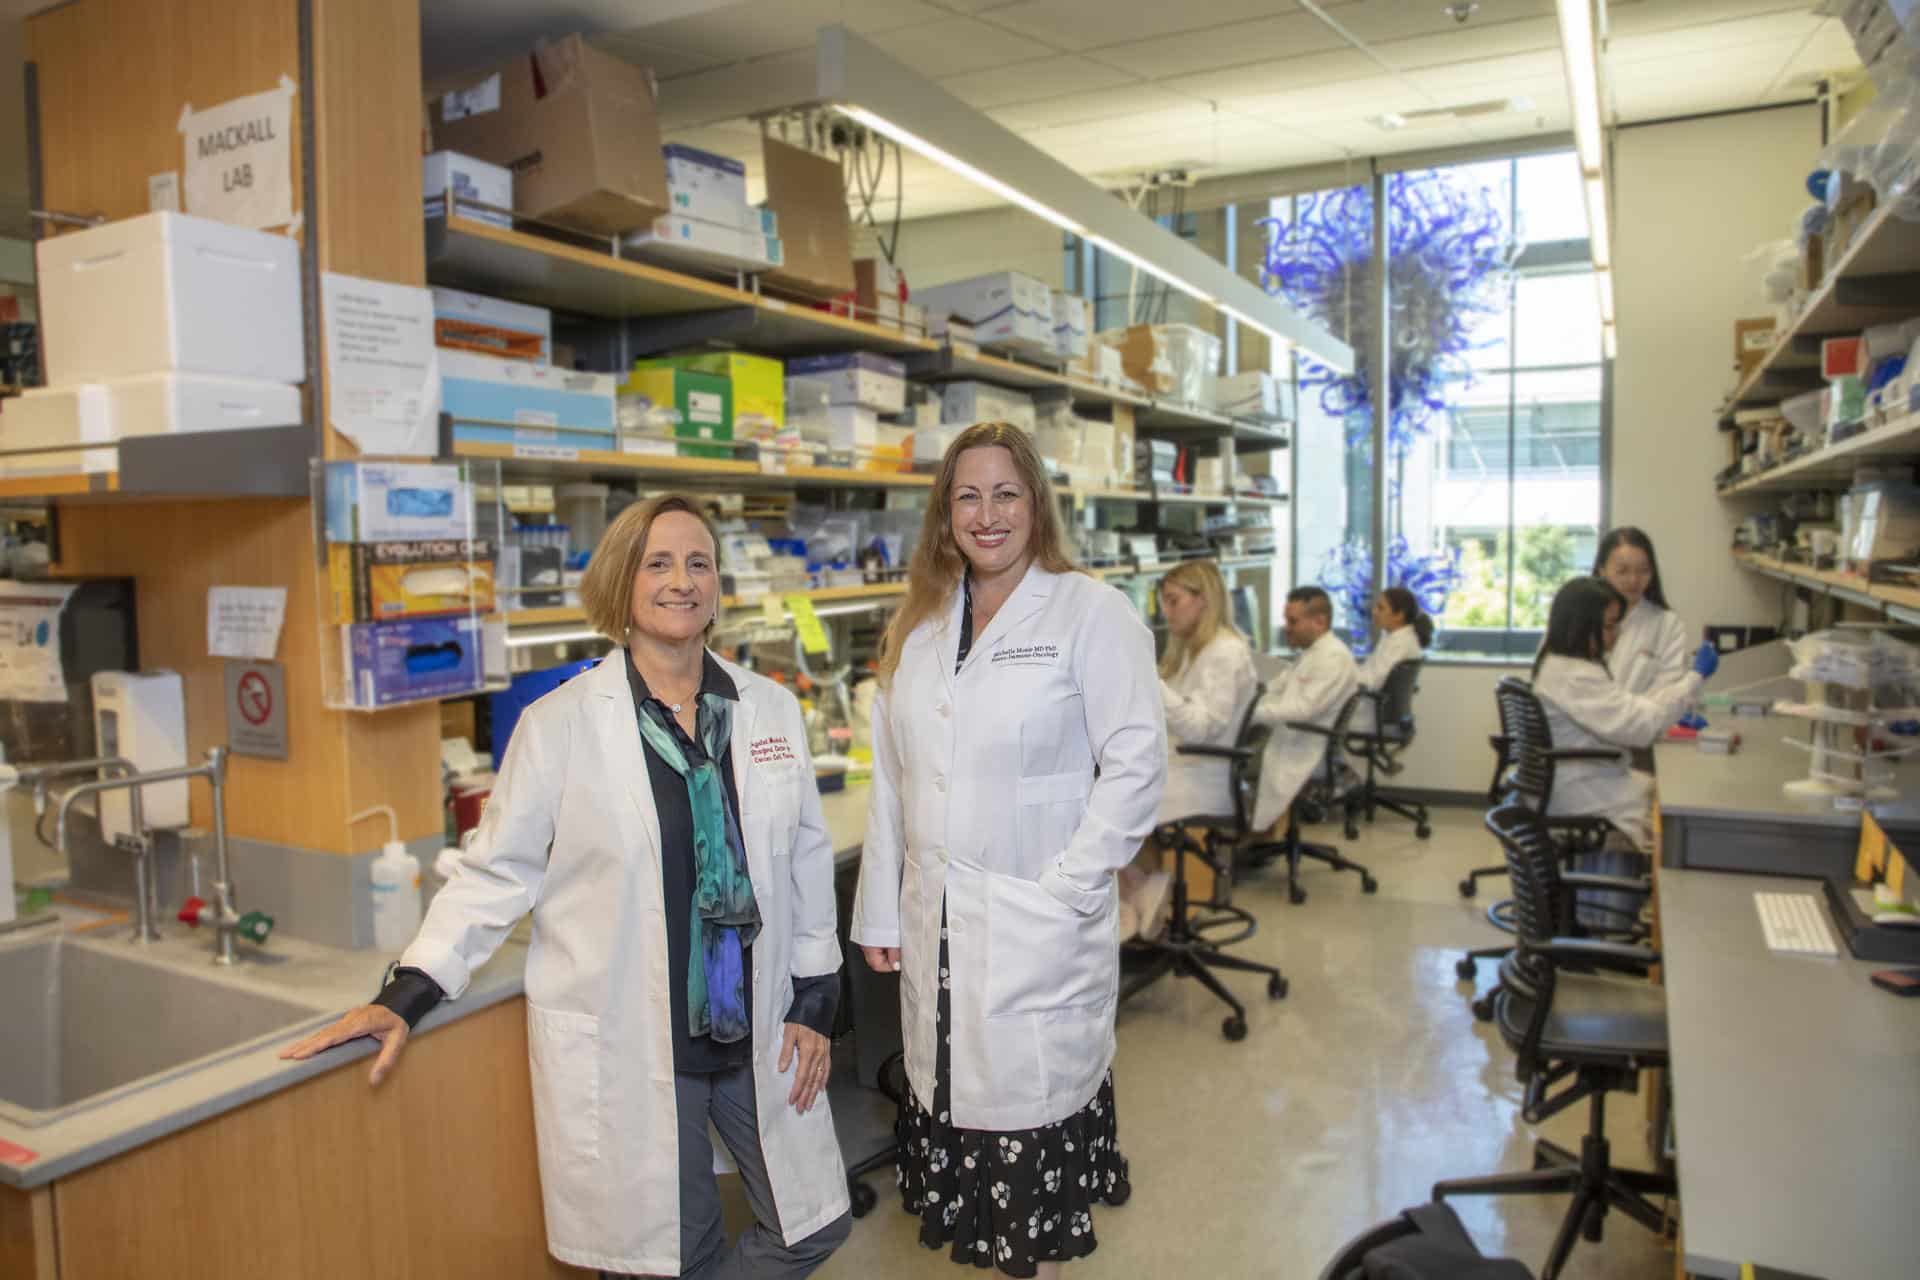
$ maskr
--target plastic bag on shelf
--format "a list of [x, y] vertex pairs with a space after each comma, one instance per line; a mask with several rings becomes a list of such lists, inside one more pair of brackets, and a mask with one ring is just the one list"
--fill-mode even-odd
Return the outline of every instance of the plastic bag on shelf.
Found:
[[1748, 253], [1744, 260], [1754, 284], [1752, 301], [1754, 305], [1769, 308], [1788, 302], [1798, 281], [1801, 246], [1795, 239], [1785, 238], [1760, 244]]

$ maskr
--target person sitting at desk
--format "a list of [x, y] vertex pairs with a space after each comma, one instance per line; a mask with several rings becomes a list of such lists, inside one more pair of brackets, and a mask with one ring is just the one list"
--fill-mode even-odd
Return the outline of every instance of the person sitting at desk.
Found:
[[1254, 720], [1272, 730], [1262, 760], [1254, 820], [1255, 829], [1269, 828], [1285, 815], [1297, 794], [1323, 760], [1328, 745], [1323, 737], [1287, 730], [1287, 723], [1305, 721], [1330, 728], [1358, 685], [1358, 669], [1348, 646], [1332, 630], [1331, 598], [1320, 587], [1306, 586], [1290, 591], [1284, 607], [1284, 636], [1299, 656], [1254, 707]]
[[1689, 669], [1686, 626], [1667, 604], [1652, 541], [1641, 529], [1624, 525], [1606, 533], [1598, 545], [1593, 572], [1623, 596], [1624, 608], [1615, 645], [1607, 660], [1614, 682], [1629, 692], [1642, 695], [1683, 678]]
[[1619, 592], [1600, 578], [1576, 578], [1563, 585], [1552, 602], [1545, 640], [1533, 666], [1532, 689], [1543, 705], [1555, 749], [1621, 749], [1618, 761], [1565, 761], [1558, 764], [1548, 814], [1604, 817], [1639, 850], [1647, 851], [1651, 843], [1652, 775], [1631, 768], [1626, 752], [1650, 746], [1681, 714], [1719, 662], [1712, 644], [1702, 643], [1685, 675], [1639, 695], [1617, 684], [1607, 664], [1627, 602]]
[[[1403, 662], [1421, 659], [1433, 636], [1434, 624], [1409, 589], [1398, 586], [1387, 588], [1376, 596], [1371, 615], [1379, 635], [1372, 650], [1359, 666], [1358, 687], [1376, 691], [1383, 689], [1393, 670]], [[1357, 706], [1350, 728], [1357, 732], [1369, 732], [1375, 724], [1375, 705], [1369, 699]]]

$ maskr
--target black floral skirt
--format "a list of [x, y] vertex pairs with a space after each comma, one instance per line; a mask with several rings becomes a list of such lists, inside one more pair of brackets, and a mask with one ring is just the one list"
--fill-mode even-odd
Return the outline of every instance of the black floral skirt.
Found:
[[1039, 1264], [1080, 1259], [1096, 1250], [1091, 1207], [1101, 1199], [1116, 1206], [1128, 1198], [1127, 1163], [1119, 1151], [1113, 1083], [1110, 1070], [1089, 1105], [1067, 1119], [1037, 1128], [1005, 1132], [955, 1128], [950, 1124], [951, 1068], [948, 1028], [951, 1018], [948, 952], [944, 916], [939, 955], [940, 988], [937, 995], [935, 1093], [932, 1109], [924, 1106], [909, 1087], [897, 1118], [898, 1176], [905, 1210], [920, 1218], [920, 1242], [933, 1251], [950, 1244], [952, 1261], [1019, 1277], [1035, 1277]]

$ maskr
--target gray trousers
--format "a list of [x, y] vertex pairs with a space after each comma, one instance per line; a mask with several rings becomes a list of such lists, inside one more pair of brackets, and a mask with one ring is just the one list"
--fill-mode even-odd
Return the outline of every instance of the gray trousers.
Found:
[[[801, 1280], [815, 1271], [849, 1236], [852, 1221], [846, 1214], [792, 1246], [785, 1245], [759, 1139], [753, 1076], [750, 1066], [717, 1073], [676, 1073], [681, 1208], [682, 1280]], [[727, 1244], [709, 1134], [709, 1120], [720, 1135], [739, 1170], [755, 1222], [736, 1243]]]

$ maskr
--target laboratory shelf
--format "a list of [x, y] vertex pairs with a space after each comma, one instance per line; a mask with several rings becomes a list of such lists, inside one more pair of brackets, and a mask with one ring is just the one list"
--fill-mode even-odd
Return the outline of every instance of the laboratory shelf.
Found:
[[1805, 454], [1767, 470], [1749, 476], [1717, 490], [1722, 497], [1805, 488], [1848, 488], [1856, 466], [1876, 459], [1920, 457], [1920, 412], [1896, 418], [1828, 447]]
[[115, 467], [108, 471], [19, 474], [19, 469], [54, 455], [45, 452], [0, 454], [0, 500], [45, 499], [67, 503], [153, 500], [164, 498], [220, 498], [305, 497], [310, 494], [309, 459], [316, 450], [316, 434], [309, 424], [133, 436], [64, 453], [114, 451]]
[[1884, 613], [1902, 622], [1920, 623], [1920, 590], [1870, 582], [1858, 576], [1791, 563], [1758, 554], [1736, 551], [1733, 555], [1736, 565], [1769, 578], [1831, 596], [1861, 607]]

